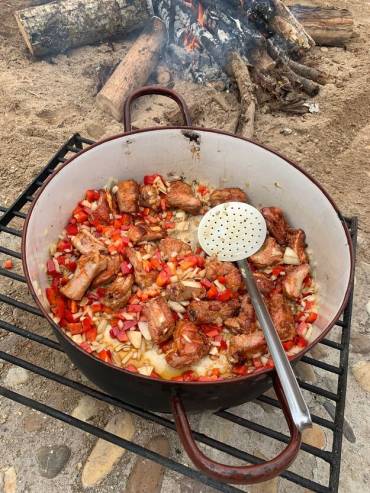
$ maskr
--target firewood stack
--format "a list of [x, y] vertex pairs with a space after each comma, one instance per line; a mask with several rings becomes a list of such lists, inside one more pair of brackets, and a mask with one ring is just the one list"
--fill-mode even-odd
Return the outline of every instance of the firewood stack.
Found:
[[15, 15], [21, 32], [29, 49], [34, 56], [45, 56], [84, 44], [100, 41], [144, 27], [143, 31], [97, 96], [97, 104], [118, 120], [122, 119], [123, 103], [128, 94], [139, 86], [144, 85], [152, 74], [156, 74], [158, 82], [169, 84], [173, 78], [181, 78], [204, 84], [217, 83], [229, 88], [235, 87], [239, 90], [241, 109], [238, 130], [241, 135], [251, 137], [253, 133], [254, 112], [262, 91], [283, 108], [292, 103], [303, 99], [305, 95], [314, 96], [326, 79], [325, 74], [301, 62], [305, 55], [315, 44], [344, 45], [352, 35], [353, 21], [349, 12], [342, 9], [294, 6], [288, 9], [281, 0], [152, 0], [151, 9], [147, 0], [62, 0], [18, 11]]

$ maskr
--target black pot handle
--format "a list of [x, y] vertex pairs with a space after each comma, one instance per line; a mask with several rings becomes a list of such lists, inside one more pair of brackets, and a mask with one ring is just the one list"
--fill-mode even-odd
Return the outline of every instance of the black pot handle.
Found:
[[172, 398], [172, 409], [178, 434], [183, 446], [189, 457], [197, 468], [209, 476], [221, 482], [237, 484], [252, 484], [269, 480], [275, 477], [288, 468], [290, 464], [294, 461], [300, 449], [302, 437], [300, 432], [294, 423], [279, 380], [276, 376], [274, 379], [274, 388], [282, 409], [290, 431], [290, 441], [282, 452], [272, 459], [258, 464], [243, 466], [231, 466], [222, 464], [211, 460], [200, 450], [192, 436], [191, 429], [180, 397], [176, 396]]
[[173, 100], [178, 104], [186, 126], [191, 127], [192, 124], [189, 110], [183, 98], [179, 94], [172, 90], [164, 87], [158, 86], [152, 85], [154, 86], [145, 86], [136, 90], [129, 95], [124, 104], [124, 116], [123, 121], [125, 133], [132, 130], [131, 112], [133, 102], [137, 99], [143, 96], [148, 95], [162, 95], [168, 97]]

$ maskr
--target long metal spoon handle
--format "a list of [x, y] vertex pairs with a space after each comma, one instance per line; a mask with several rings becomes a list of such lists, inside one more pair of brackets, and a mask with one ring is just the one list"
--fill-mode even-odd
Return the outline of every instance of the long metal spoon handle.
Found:
[[276, 331], [270, 315], [262, 297], [258, 289], [254, 278], [250, 270], [246, 260], [240, 260], [238, 264], [253, 305], [259, 322], [262, 329], [279, 378], [294, 422], [297, 427], [300, 431], [312, 426], [312, 422], [309, 410], [304, 400], [300, 389], [289, 361]]

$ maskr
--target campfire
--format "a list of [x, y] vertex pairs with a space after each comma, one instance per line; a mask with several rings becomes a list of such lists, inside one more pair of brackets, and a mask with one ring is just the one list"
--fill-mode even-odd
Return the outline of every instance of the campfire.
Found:
[[239, 95], [240, 115], [237, 133], [247, 137], [253, 136], [255, 110], [259, 103], [269, 101], [270, 108], [298, 113], [306, 112], [316, 107], [307, 101], [318, 93], [321, 85], [325, 84], [327, 77], [318, 67], [313, 67], [305, 63], [306, 54], [317, 44], [343, 46], [352, 35], [353, 23], [351, 13], [344, 9], [321, 7], [287, 6], [280, 0], [86, 0], [63, 0], [21, 10], [15, 14], [21, 32], [29, 49], [34, 56], [45, 56], [78, 46], [144, 29], [97, 96], [97, 104], [118, 120], [122, 120], [123, 103], [128, 94], [154, 77], [158, 83], [169, 86], [179, 79], [216, 87], [221, 91], [235, 91]]

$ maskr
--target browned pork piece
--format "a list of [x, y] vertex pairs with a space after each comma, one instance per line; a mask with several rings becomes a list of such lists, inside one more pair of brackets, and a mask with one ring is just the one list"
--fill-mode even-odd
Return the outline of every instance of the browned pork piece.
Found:
[[268, 307], [270, 314], [276, 329], [281, 340], [283, 341], [291, 339], [295, 334], [295, 328], [294, 317], [291, 309], [285, 297], [282, 293], [273, 292], [269, 300]]
[[107, 198], [106, 192], [100, 192], [100, 196], [98, 200], [96, 209], [94, 210], [91, 209], [90, 216], [90, 221], [94, 222], [94, 221], [99, 223], [101, 224], [105, 224], [109, 223], [110, 219], [110, 215], [111, 211], [108, 203]]
[[227, 319], [237, 314], [240, 304], [238, 300], [232, 300], [228, 302], [214, 301], [192, 301], [188, 307], [188, 312], [190, 320], [197, 324], [205, 324], [212, 323], [220, 325]]
[[131, 289], [134, 281], [133, 274], [129, 274], [125, 276], [118, 276], [106, 289], [104, 299], [104, 304], [111, 308], [115, 310], [122, 308], [126, 305], [131, 295]]
[[185, 242], [171, 237], [168, 237], [161, 240], [159, 244], [159, 248], [162, 258], [167, 260], [177, 256], [183, 256], [188, 255], [192, 253], [191, 247]]
[[277, 207], [266, 207], [261, 209], [261, 212], [265, 219], [266, 220], [267, 228], [271, 236], [275, 238], [280, 245], [285, 246], [287, 242], [287, 235], [289, 226], [285, 219], [285, 218], [281, 209]]
[[167, 288], [168, 299], [175, 301], [187, 301], [196, 298], [200, 299], [206, 297], [206, 291], [204, 287], [200, 283], [196, 281], [188, 280], [190, 281], [184, 281], [169, 285]]
[[150, 208], [157, 211], [160, 207], [160, 196], [158, 188], [152, 185], [143, 185], [140, 187], [139, 204], [142, 206]]
[[257, 267], [262, 268], [272, 266], [281, 262], [283, 258], [283, 251], [274, 238], [268, 237], [259, 251], [253, 255], [249, 258], [252, 263]]
[[158, 274], [156, 271], [146, 272], [143, 267], [143, 263], [139, 252], [137, 252], [132, 248], [127, 248], [126, 251], [127, 256], [134, 269], [135, 282], [143, 289], [149, 287], [154, 283], [156, 278]]
[[122, 261], [121, 255], [115, 255], [113, 256], [107, 256], [107, 265], [106, 269], [97, 276], [92, 283], [92, 287], [97, 287], [108, 283], [112, 281], [118, 273], [120, 269], [120, 265]]
[[139, 187], [135, 180], [124, 180], [119, 182], [117, 186], [118, 188], [116, 195], [117, 200], [119, 209], [121, 213], [133, 213], [137, 212], [138, 208], [139, 192]]
[[171, 350], [166, 355], [166, 360], [169, 365], [175, 368], [181, 368], [197, 362], [208, 353], [209, 348], [209, 344], [206, 337], [196, 325], [189, 321], [182, 320], [177, 323], [173, 337], [174, 341]]
[[175, 328], [175, 320], [171, 311], [167, 303], [164, 298], [161, 296], [151, 300], [144, 305], [143, 314], [147, 320], [150, 333], [153, 341], [158, 344], [167, 340], [172, 334]]
[[302, 264], [297, 266], [292, 267], [287, 271], [283, 281], [283, 289], [286, 296], [291, 299], [295, 299], [299, 297], [301, 293], [304, 279], [306, 278], [310, 271], [310, 268], [308, 264]]
[[235, 265], [230, 262], [221, 262], [216, 259], [212, 258], [208, 258], [206, 262], [206, 272], [205, 277], [211, 281], [217, 280], [216, 279], [221, 276], [225, 277], [225, 281], [226, 287], [234, 291], [238, 291], [242, 283], [242, 278], [239, 269]]
[[226, 319], [224, 324], [232, 333], [237, 334], [243, 333], [246, 334], [250, 334], [256, 330], [256, 317], [255, 312], [250, 299], [249, 295], [245, 295], [242, 299], [240, 312], [238, 316]]
[[106, 257], [101, 255], [98, 251], [95, 251], [87, 255], [82, 255], [77, 262], [77, 267], [72, 277], [65, 286], [61, 287], [60, 290], [67, 298], [74, 300], [81, 300], [95, 277], [105, 270], [107, 263]]
[[164, 238], [167, 234], [166, 230], [163, 229], [159, 226], [152, 226], [142, 224], [138, 225], [131, 225], [128, 230], [127, 235], [131, 242], [135, 244], [146, 241], [156, 241]]
[[305, 244], [306, 237], [305, 232], [301, 229], [289, 229], [288, 234], [288, 244], [296, 254], [298, 258], [301, 263], [307, 263], [308, 259], [307, 255], [305, 251], [306, 243]]
[[201, 208], [201, 204], [200, 200], [195, 197], [192, 190], [191, 186], [184, 182], [179, 180], [179, 181], [170, 182], [170, 186], [167, 195], [167, 200], [169, 207], [181, 209], [189, 213], [194, 215], [199, 214]]
[[253, 276], [256, 282], [257, 286], [259, 290], [263, 295], [267, 295], [274, 289], [275, 285], [274, 281], [271, 280], [265, 273], [261, 272], [253, 272]]
[[264, 352], [266, 348], [266, 342], [264, 337], [262, 331], [257, 331], [251, 334], [245, 334], [235, 335], [231, 337], [229, 349], [229, 354], [234, 360], [241, 361], [252, 358], [258, 354]]
[[104, 252], [106, 249], [105, 245], [94, 236], [88, 231], [83, 229], [76, 235], [71, 238], [71, 241], [73, 245], [81, 254], [86, 255], [96, 251]]
[[238, 188], [224, 188], [222, 189], [216, 189], [211, 193], [209, 201], [211, 206], [215, 206], [222, 203], [231, 202], [247, 202], [248, 198], [246, 194], [242, 189]]

